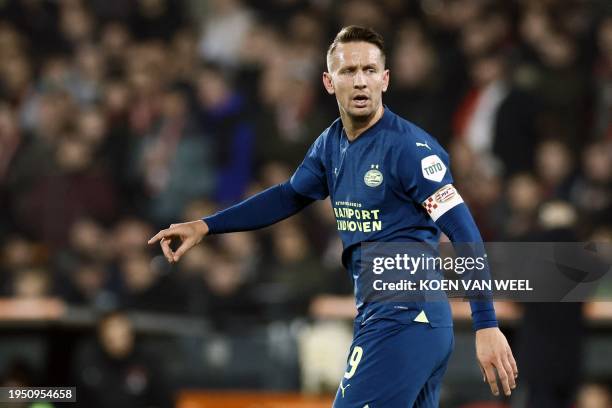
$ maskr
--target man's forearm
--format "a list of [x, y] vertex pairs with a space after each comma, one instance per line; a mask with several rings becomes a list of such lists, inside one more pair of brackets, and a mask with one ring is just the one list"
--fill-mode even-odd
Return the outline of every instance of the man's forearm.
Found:
[[289, 181], [267, 189], [235, 205], [203, 219], [209, 227], [209, 234], [215, 234], [254, 230], [271, 225], [295, 214], [314, 201], [297, 193], [291, 186]]
[[[484, 245], [477, 247], [473, 245], [482, 243], [482, 239], [474, 220], [465, 203], [460, 203], [445, 213], [435, 222], [454, 244], [469, 243], [472, 249], [483, 254], [471, 254], [471, 256], [477, 256], [484, 255]], [[485, 328], [498, 326], [493, 302], [488, 299], [483, 300], [471, 300], [470, 303], [472, 314], [473, 329], [477, 330]], [[466, 251], [461, 245], [455, 245], [455, 248]]]

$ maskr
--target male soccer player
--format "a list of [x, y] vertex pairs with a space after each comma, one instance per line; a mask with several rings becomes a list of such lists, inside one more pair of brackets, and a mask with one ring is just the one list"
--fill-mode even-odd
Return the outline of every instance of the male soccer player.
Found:
[[[270, 188], [232, 207], [200, 220], [173, 225], [152, 237], [149, 244], [159, 241], [168, 262], [177, 262], [186, 251], [201, 241], [205, 235], [257, 229], [273, 224], [296, 213], [312, 202], [330, 197], [343, 243], [343, 262], [353, 279], [358, 313], [355, 319], [353, 340], [349, 354], [347, 369], [338, 388], [334, 404], [335, 408], [383, 408], [438, 407], [441, 382], [454, 344], [451, 314], [448, 302], [406, 302], [399, 308], [395, 302], [367, 301], [362, 290], [361, 242], [413, 242], [438, 243], [441, 230], [454, 242], [480, 242], [481, 238], [470, 212], [452, 184], [448, 156], [436, 140], [418, 127], [396, 115], [382, 104], [382, 96], [389, 84], [389, 70], [385, 68], [384, 40], [373, 30], [350, 25], [339, 32], [327, 51], [327, 72], [323, 73], [323, 84], [328, 93], [336, 96], [340, 117], [315, 140], [302, 163], [288, 181]], [[496, 372], [506, 395], [510, 395], [518, 374], [517, 367], [507, 340], [498, 328], [493, 304], [487, 300], [471, 301], [477, 356], [484, 379], [488, 381], [494, 395], [499, 395]], [[175, 252], [169, 245], [175, 237], [183, 241]]]

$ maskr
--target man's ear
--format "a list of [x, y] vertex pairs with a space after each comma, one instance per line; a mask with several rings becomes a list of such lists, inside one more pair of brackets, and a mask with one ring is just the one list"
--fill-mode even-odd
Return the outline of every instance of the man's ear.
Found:
[[389, 69], [385, 69], [383, 73], [383, 84], [382, 91], [385, 92], [386, 92], [389, 85], [390, 75]]
[[323, 84], [328, 94], [332, 95], [336, 92], [335, 91], [332, 81], [331, 76], [328, 72], [323, 72], [322, 78]]

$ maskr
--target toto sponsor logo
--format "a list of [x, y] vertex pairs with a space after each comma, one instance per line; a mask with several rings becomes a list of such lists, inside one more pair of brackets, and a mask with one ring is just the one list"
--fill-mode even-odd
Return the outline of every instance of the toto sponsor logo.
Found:
[[426, 157], [421, 160], [421, 165], [423, 177], [426, 179], [437, 182], [441, 182], [445, 174], [447, 169], [441, 159], [436, 155], [431, 155]]

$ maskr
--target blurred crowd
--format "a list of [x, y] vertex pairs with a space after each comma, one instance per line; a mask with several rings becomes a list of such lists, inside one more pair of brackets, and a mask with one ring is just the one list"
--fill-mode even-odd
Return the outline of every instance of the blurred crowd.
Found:
[[70, 303], [106, 310], [122, 308], [207, 316], [220, 328], [245, 319], [268, 320], [312, 313], [317, 294], [352, 292], [347, 275], [340, 267], [341, 248], [329, 202], [316, 203], [301, 214], [263, 231], [214, 237], [191, 250], [177, 266], [167, 266], [158, 248], [147, 248], [146, 239], [171, 223], [197, 219], [290, 177], [312, 141], [338, 116], [334, 98], [325, 94], [321, 82], [327, 46], [339, 28], [350, 23], [373, 27], [385, 36], [392, 85], [383, 100], [390, 109], [427, 130], [450, 152], [455, 182], [473, 212], [484, 238], [489, 241], [540, 240], [612, 240], [612, 5], [604, 0], [263, 0], [88, 0], [0, 0], [0, 294], [23, 298], [58, 296]]
[[[334, 215], [320, 204], [303, 215], [262, 233], [236, 234], [210, 239], [192, 251], [175, 269], [156, 257], [159, 248], [147, 248], [146, 242], [157, 230], [177, 221], [198, 219], [265, 187], [285, 180], [300, 161], [310, 143], [336, 115], [333, 100], [321, 108], [319, 79], [326, 38], [314, 9], [285, 7], [271, 26], [273, 14], [236, 1], [184, 2], [153, 0], [127, 2], [39, 1], [0, 1], [0, 229], [2, 238], [1, 289], [4, 296], [35, 297], [58, 295], [70, 303], [109, 309], [119, 307], [212, 316], [222, 322], [234, 316], [290, 316], [307, 311], [310, 296], [322, 291], [345, 291], [348, 286], [339, 267], [339, 243], [333, 233]], [[291, 15], [292, 36], [286, 40], [281, 22]]]

